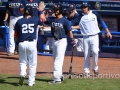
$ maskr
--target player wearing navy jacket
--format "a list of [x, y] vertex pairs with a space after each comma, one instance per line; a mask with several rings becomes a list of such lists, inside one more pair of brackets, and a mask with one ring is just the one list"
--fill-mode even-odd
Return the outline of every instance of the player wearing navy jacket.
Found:
[[74, 4], [70, 4], [66, 11], [67, 19], [70, 21], [74, 19], [78, 16], [79, 16], [79, 15], [76, 10], [76, 6]]
[[23, 17], [21, 13], [20, 14], [20, 10], [23, 6], [23, 5], [22, 1], [24, 0], [9, 0], [6, 5], [6, 13], [4, 21], [5, 24], [7, 20], [9, 15], [10, 15], [9, 30], [10, 28], [9, 33], [9, 41], [10, 43], [8, 56], [14, 55], [15, 46], [14, 37], [14, 27], [17, 20]]
[[54, 73], [53, 71], [54, 75], [54, 80], [48, 83], [53, 84], [60, 84], [62, 80], [61, 81], [62, 75], [62, 69], [64, 58], [67, 45], [67, 36], [69, 35], [71, 39], [72, 40], [73, 40], [73, 36], [71, 26], [68, 20], [64, 17], [63, 16], [62, 14], [64, 9], [63, 6], [64, 5], [59, 4], [55, 4], [53, 10], [55, 14], [56, 17], [47, 18], [46, 21], [49, 21], [47, 22], [51, 23], [51, 32], [54, 39], [53, 42], [53, 51], [54, 67]]
[[[98, 23], [104, 24], [105, 27], [105, 23], [102, 20], [97, 12], [93, 12], [93, 11], [89, 9], [89, 5], [90, 6], [88, 2], [83, 2], [81, 6], [81, 8], [83, 12], [82, 15], [83, 13], [83, 15], [80, 20], [79, 24], [81, 32], [81, 33], [83, 36], [83, 40], [84, 56], [84, 75], [87, 76], [89, 75], [90, 71], [90, 54], [92, 50], [93, 63], [92, 61], [92, 69], [94, 72], [94, 74], [98, 75], [98, 59], [99, 43], [99, 38], [98, 34], [100, 31], [99, 26], [98, 28]], [[107, 33], [107, 36], [111, 38], [112, 38], [112, 36], [109, 30], [107, 29], [109, 28], [105, 28]]]
[[24, 9], [24, 17], [20, 19], [16, 22], [15, 29], [15, 38], [18, 42], [19, 52], [20, 70], [20, 77], [19, 84], [22, 85], [23, 85], [23, 82], [26, 75], [27, 63], [29, 66], [29, 70], [28, 68], [29, 72], [28, 79], [28, 84], [29, 86], [33, 86], [35, 83], [36, 68], [37, 64], [37, 55], [36, 40], [37, 31], [38, 25], [41, 25], [42, 24], [39, 18], [33, 16], [32, 18], [33, 11], [31, 6], [26, 6]]
[[[80, 14], [77, 13], [77, 11], [76, 11], [76, 6], [74, 4], [70, 4], [66, 11], [67, 18], [71, 23], [73, 20], [76, 20], [78, 17], [81, 16]], [[83, 38], [77, 38], [75, 39], [76, 47], [75, 47], [78, 52], [82, 52], [83, 51]], [[77, 25], [79, 25], [79, 21], [78, 22], [74, 24], [74, 28], [72, 28], [72, 31], [77, 30], [77, 29], [74, 29], [76, 25], [76, 27], [79, 27]], [[79, 20], [81, 20], [79, 19]], [[73, 26], [72, 27], [73, 27]]]
[[32, 6], [33, 8], [33, 16], [39, 17], [39, 11], [38, 7], [39, 7], [40, 0], [23, 0], [24, 7], [25, 6]]

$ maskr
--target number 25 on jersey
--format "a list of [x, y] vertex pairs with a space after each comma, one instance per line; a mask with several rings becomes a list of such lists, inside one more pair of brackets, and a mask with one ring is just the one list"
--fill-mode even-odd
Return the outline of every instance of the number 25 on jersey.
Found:
[[22, 33], [33, 33], [34, 31], [34, 24], [23, 24], [22, 27]]

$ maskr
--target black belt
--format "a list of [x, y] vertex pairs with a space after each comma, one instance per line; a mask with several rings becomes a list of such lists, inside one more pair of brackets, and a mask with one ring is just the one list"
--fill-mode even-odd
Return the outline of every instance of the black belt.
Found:
[[27, 41], [31, 42], [35, 40], [34, 39], [30, 39]]
[[54, 38], [54, 40], [61, 40], [62, 38], [57, 39], [59, 38]]
[[[36, 39], [30, 39], [28, 40], [24, 40], [30, 42], [31, 42], [35, 40]], [[20, 41], [23, 42], [25, 41]]]

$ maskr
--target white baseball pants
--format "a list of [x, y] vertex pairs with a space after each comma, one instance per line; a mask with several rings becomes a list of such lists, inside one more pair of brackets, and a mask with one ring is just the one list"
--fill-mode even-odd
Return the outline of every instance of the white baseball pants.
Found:
[[28, 41], [20, 42], [19, 45], [19, 55], [20, 69], [20, 76], [25, 76], [26, 75], [27, 63], [29, 66], [29, 77], [28, 82], [29, 84], [33, 84], [35, 81], [36, 70], [37, 64], [37, 51], [36, 44], [36, 40], [30, 42]]
[[92, 60], [93, 58], [92, 65], [92, 69], [94, 70], [98, 70], [98, 58], [99, 44], [99, 36], [97, 35], [93, 35], [95, 36], [85, 36], [83, 37], [83, 41], [84, 55], [84, 72], [86, 73], [90, 73], [90, 56], [92, 50]]
[[15, 32], [14, 27], [18, 19], [22, 18], [23, 16], [16, 17], [14, 16], [10, 16], [9, 30], [9, 44], [10, 42], [9, 48], [9, 52], [14, 53], [15, 48], [14, 35], [14, 30]]
[[62, 73], [62, 68], [64, 60], [65, 53], [67, 45], [67, 39], [65, 38], [58, 40], [53, 40], [53, 52], [54, 66], [54, 81], [61, 81]]

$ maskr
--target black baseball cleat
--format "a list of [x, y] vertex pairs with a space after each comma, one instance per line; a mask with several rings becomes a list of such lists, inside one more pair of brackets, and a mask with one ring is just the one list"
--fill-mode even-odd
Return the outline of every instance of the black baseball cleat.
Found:
[[99, 74], [98, 70], [93, 70], [94, 74], [97, 75]]
[[61, 77], [61, 82], [65, 81], [64, 80], [64, 76]]
[[22, 87], [24, 80], [24, 78], [26, 77], [21, 76], [19, 82], [19, 83]]
[[53, 81], [55, 80], [48, 82], [50, 84], [61, 84], [61, 81]]

